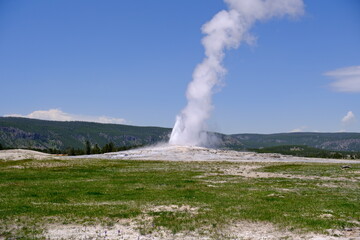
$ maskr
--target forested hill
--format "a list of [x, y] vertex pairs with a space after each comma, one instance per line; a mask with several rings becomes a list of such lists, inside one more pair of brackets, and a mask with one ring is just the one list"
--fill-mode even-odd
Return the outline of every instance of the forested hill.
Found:
[[305, 132], [300, 132], [296, 133], [290, 133], [268, 134], [239, 134], [229, 135], [230, 139], [236, 140], [237, 144], [241, 143], [243, 145], [241, 147], [245, 149], [259, 148], [263, 148], [275, 146], [294, 145], [304, 145], [320, 149], [332, 150], [341, 151], [353, 151], [360, 152], [360, 133], [345, 133], [347, 132], [339, 133], [327, 133]]
[[70, 122], [56, 121], [48, 121], [24, 118], [4, 117], [0, 117], [0, 144], [5, 147], [10, 148], [21, 148], [44, 149], [52, 148], [63, 150], [69, 148], [83, 148], [86, 140], [93, 144], [97, 144], [101, 146], [111, 142], [118, 146], [144, 145], [156, 143], [162, 141], [167, 141], [171, 129], [167, 128], [153, 127], [143, 127], [115, 124], [106, 124], [87, 122], [80, 122], [74, 121]]
[[[145, 145], [168, 141], [169, 135], [171, 132], [171, 128], [151, 127], [144, 127], [114, 124], [107, 124], [84, 122], [70, 122], [48, 121], [24, 118], [4, 117], [0, 117], [0, 144], [5, 148], [57, 149], [62, 150], [70, 148], [84, 148], [86, 141], [89, 141], [92, 145], [96, 144], [101, 147], [108, 143], [112, 142], [116, 147], [140, 145]], [[360, 133], [291, 133], [269, 134], [239, 134], [227, 135], [216, 133], [220, 140], [217, 147], [241, 150], [289, 145], [304, 145], [321, 149], [341, 151], [355, 151], [360, 152]]]

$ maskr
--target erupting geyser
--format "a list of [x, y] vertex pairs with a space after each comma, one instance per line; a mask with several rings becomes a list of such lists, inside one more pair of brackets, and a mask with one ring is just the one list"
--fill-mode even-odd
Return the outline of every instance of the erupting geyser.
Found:
[[266, 20], [275, 17], [280, 17], [286, 15], [295, 16], [302, 13], [304, 4], [302, 0], [224, 0], [230, 10], [223, 10], [218, 13], [208, 22], [202, 26], [202, 31], [206, 36], [202, 39], [202, 43], [205, 49], [205, 58], [195, 69], [193, 75], [193, 79], [188, 86], [186, 96], [188, 101], [187, 105], [177, 117], [170, 139], [169, 144], [176, 145], [203, 146], [208, 145], [208, 139], [205, 124], [210, 115], [213, 106], [211, 100], [214, 87], [220, 83], [222, 76], [226, 73], [226, 69], [222, 65], [222, 61], [224, 57], [226, 49], [234, 48], [238, 48], [242, 41], [249, 43], [255, 39], [249, 32], [252, 25], [259, 20]]

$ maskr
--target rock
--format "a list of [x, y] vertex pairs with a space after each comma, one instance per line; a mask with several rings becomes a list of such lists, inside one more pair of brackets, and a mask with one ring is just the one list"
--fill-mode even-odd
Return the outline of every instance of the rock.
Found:
[[343, 233], [342, 232], [338, 230], [335, 230], [331, 233], [335, 236], [343, 236]]
[[326, 213], [328, 214], [323, 214], [319, 216], [322, 218], [331, 218], [334, 216], [332, 214]]
[[343, 169], [347, 169], [352, 167], [349, 165], [344, 165], [340, 167]]

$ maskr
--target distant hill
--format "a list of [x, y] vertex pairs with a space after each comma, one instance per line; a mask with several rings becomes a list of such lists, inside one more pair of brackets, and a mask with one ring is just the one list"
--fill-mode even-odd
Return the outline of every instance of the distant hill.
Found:
[[114, 124], [105, 124], [86, 122], [74, 122], [52, 121], [48, 121], [24, 118], [4, 117], [0, 117], [0, 144], [5, 147], [10, 148], [21, 148], [44, 149], [52, 148], [64, 150], [71, 147], [76, 148], [83, 148], [86, 140], [89, 140], [91, 144], [97, 144], [101, 147], [107, 143], [112, 142], [117, 146], [144, 145], [156, 143], [162, 141], [167, 141], [168, 137], [172, 130], [168, 128], [152, 127], [142, 127]]
[[268, 134], [236, 134], [228, 136], [238, 145], [241, 144], [241, 148], [246, 149], [259, 148], [263, 148], [275, 146], [292, 145], [304, 145], [320, 149], [332, 150], [341, 151], [360, 151], [360, 133], [328, 133], [303, 132], [299, 133], [290, 133]]
[[[117, 146], [145, 145], [168, 141], [171, 130], [170, 128], [152, 127], [144, 127], [114, 124], [107, 124], [84, 122], [72, 122], [48, 121], [24, 118], [6, 117], [0, 117], [0, 143], [3, 147], [8, 148], [55, 149], [64, 150], [68, 148], [84, 148], [87, 139], [92, 145], [97, 144], [101, 147], [107, 143], [112, 142]], [[219, 140], [218, 147], [223, 148], [240, 150], [265, 148], [267, 147], [289, 145], [304, 145], [320, 149], [343, 151], [360, 151], [360, 133], [291, 133], [269, 134], [238, 134], [228, 135], [217, 133], [213, 133]]]

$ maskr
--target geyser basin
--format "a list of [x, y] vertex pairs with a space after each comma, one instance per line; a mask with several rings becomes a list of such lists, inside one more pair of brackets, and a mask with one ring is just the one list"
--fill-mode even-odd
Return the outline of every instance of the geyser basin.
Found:
[[77, 156], [74, 158], [91, 158], [112, 159], [135, 160], [150, 160], [173, 161], [211, 161], [252, 162], [315, 162], [338, 163], [360, 163], [360, 161], [352, 160], [317, 159], [313, 158], [305, 158], [281, 155], [279, 154], [260, 154], [252, 152], [241, 152], [230, 150], [211, 149], [202, 147], [188, 146], [180, 146], [164, 144], [165, 145], [159, 145], [125, 151], [85, 156]]

